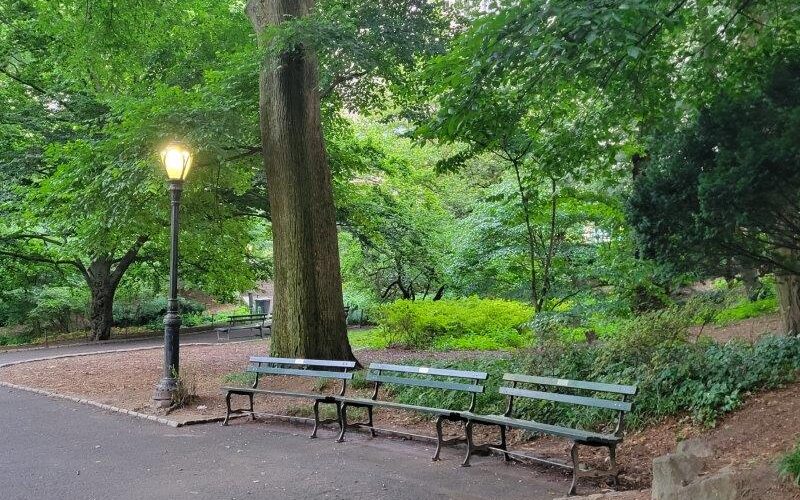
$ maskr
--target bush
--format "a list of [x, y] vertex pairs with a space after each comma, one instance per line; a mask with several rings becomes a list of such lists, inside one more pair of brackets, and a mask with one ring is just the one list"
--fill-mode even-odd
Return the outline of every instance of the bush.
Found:
[[[139, 326], [148, 325], [159, 326], [167, 309], [167, 299], [162, 297], [127, 302], [119, 301], [115, 301], [113, 312], [114, 322], [115, 326]], [[180, 297], [179, 298], [180, 309], [182, 315], [188, 316], [200, 314], [205, 310], [204, 306], [198, 302]]]
[[372, 324], [374, 320], [373, 317], [378, 304], [371, 294], [354, 291], [344, 291], [344, 305], [349, 308], [347, 319], [347, 325], [357, 325]]
[[76, 316], [85, 314], [87, 309], [88, 295], [84, 288], [64, 287], [46, 287], [37, 291], [35, 301], [35, 307], [28, 312], [26, 323], [32, 326], [37, 331], [44, 328], [53, 328], [63, 332], [69, 332]]
[[464, 299], [431, 301], [417, 301], [399, 300], [380, 307], [378, 311], [378, 323], [390, 345], [421, 349], [502, 349], [523, 347], [531, 342], [532, 336], [527, 325], [533, 315], [532, 307], [520, 302], [495, 299], [482, 299], [474, 297]]
[[[672, 312], [659, 315], [648, 315], [633, 323], [616, 339], [605, 343], [589, 344], [568, 344], [561, 341], [553, 341], [509, 358], [482, 359], [432, 364], [450, 368], [486, 371], [490, 373], [485, 394], [479, 397], [477, 411], [492, 413], [503, 412], [504, 399], [497, 394], [497, 386], [504, 372], [527, 373], [562, 378], [637, 385], [640, 391], [634, 398], [634, 409], [626, 420], [629, 427], [638, 428], [657, 422], [669, 415], [689, 415], [700, 425], [713, 425], [720, 416], [739, 407], [752, 392], [776, 387], [796, 379], [800, 364], [800, 339], [780, 336], [764, 336], [755, 343], [733, 342], [721, 345], [706, 339], [693, 343], [685, 340], [684, 322]], [[549, 423], [601, 430], [614, 417], [606, 410], [520, 399], [515, 407], [523, 417]], [[459, 395], [443, 395], [441, 391], [418, 388], [396, 388], [396, 399], [415, 404], [432, 405], [465, 404], [466, 399]]]
[[793, 451], [783, 457], [779, 463], [779, 472], [781, 476], [789, 480], [798, 486], [800, 486], [800, 441], [795, 447]]
[[773, 297], [768, 297], [754, 301], [743, 301], [731, 307], [724, 309], [717, 313], [715, 320], [716, 324], [724, 326], [733, 322], [773, 313], [778, 310], [777, 298]]

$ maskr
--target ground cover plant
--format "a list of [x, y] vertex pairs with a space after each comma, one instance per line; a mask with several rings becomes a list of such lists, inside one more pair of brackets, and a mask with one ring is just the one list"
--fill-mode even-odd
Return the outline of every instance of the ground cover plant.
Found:
[[781, 475], [798, 486], [800, 486], [800, 443], [798, 443], [796, 447], [789, 453], [783, 457], [779, 463], [779, 470]]
[[[503, 413], [504, 398], [497, 395], [497, 385], [504, 372], [517, 372], [562, 378], [637, 385], [639, 389], [632, 412], [626, 420], [630, 428], [639, 429], [672, 415], [688, 415], [699, 424], [712, 427], [719, 417], [738, 408], [751, 393], [778, 387], [796, 380], [800, 369], [800, 339], [794, 337], [764, 336], [754, 342], [738, 341], [719, 344], [705, 337], [696, 342], [688, 338], [689, 317], [678, 308], [645, 315], [628, 323], [616, 338], [592, 344], [579, 344], [556, 340], [508, 356], [439, 363], [434, 360], [420, 360], [451, 368], [483, 370], [491, 373], [486, 392], [479, 400], [478, 412]], [[610, 421], [608, 411], [574, 407], [543, 402], [521, 402], [517, 410], [526, 418], [591, 429]], [[398, 388], [394, 395], [401, 401], [419, 404], [456, 403], [442, 398], [438, 391], [415, 388]]]

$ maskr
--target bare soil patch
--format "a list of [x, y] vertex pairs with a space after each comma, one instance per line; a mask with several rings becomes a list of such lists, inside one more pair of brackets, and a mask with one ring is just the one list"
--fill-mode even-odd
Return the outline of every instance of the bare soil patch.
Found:
[[690, 331], [693, 336], [703, 335], [709, 336], [718, 342], [724, 343], [734, 339], [741, 339], [750, 341], [754, 341], [764, 335], [780, 332], [782, 326], [779, 314], [771, 314], [739, 321], [725, 326], [707, 325], [704, 327], [696, 326], [691, 328]]

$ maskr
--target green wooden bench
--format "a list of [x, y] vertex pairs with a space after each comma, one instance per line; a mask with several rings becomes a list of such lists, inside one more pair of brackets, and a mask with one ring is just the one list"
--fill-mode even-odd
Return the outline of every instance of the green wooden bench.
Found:
[[[438, 461], [442, 445], [466, 441], [467, 437], [448, 440], [443, 439], [442, 425], [444, 421], [465, 422], [474, 410], [477, 395], [484, 392], [484, 387], [481, 382], [487, 379], [488, 374], [483, 372], [443, 369], [428, 367], [375, 363], [370, 363], [365, 380], [375, 383], [371, 398], [356, 398], [344, 396], [336, 398], [340, 401], [340, 435], [337, 441], [342, 443], [347, 428], [360, 427], [369, 427], [371, 435], [375, 435], [373, 423], [373, 407], [381, 407], [418, 412], [436, 416], [437, 446], [433, 459]], [[379, 390], [382, 384], [421, 387], [447, 391], [463, 392], [469, 395], [467, 408], [452, 409], [429, 407], [382, 400], [378, 400]], [[347, 407], [358, 407], [367, 409], [368, 418], [366, 422], [347, 423]]]
[[224, 333], [227, 340], [230, 340], [230, 332], [237, 330], [258, 330], [260, 337], [264, 339], [264, 329], [271, 329], [272, 319], [271, 315], [267, 314], [247, 314], [243, 315], [232, 315], [227, 320], [227, 325], [221, 327], [215, 328], [217, 335], [218, 343]]
[[[509, 461], [504, 433], [508, 427], [566, 438], [573, 441], [571, 449], [571, 465], [542, 458], [518, 454], [522, 457], [549, 464], [567, 468], [574, 472], [569, 494], [575, 494], [578, 477], [611, 477], [616, 487], [619, 470], [616, 463], [616, 447], [623, 439], [625, 414], [632, 410], [632, 403], [625, 400], [638, 392], [636, 386], [601, 383], [506, 373], [502, 379], [511, 385], [499, 387], [499, 392], [507, 397], [507, 408], [504, 415], [468, 415], [466, 424], [467, 450], [465, 464], [469, 463], [470, 457], [475, 450], [486, 447], [498, 449], [504, 453], [504, 459]], [[514, 417], [514, 398], [520, 398], [604, 409], [614, 413], [614, 431], [606, 433], [595, 432], [532, 421]], [[609, 448], [610, 466], [607, 471], [584, 471], [579, 468], [578, 445]], [[501, 435], [501, 442], [499, 446], [482, 445], [474, 446], [472, 430], [474, 424], [499, 426]], [[577, 391], [597, 392], [615, 395], [621, 399], [605, 399], [576, 394]], [[535, 391], [531, 387], [541, 389]]]
[[[340, 403], [338, 399], [345, 395], [348, 380], [352, 380], [353, 374], [351, 370], [355, 368], [355, 361], [344, 361], [266, 357], [249, 357], [249, 365], [246, 372], [255, 374], [255, 380], [252, 387], [222, 387], [226, 394], [226, 415], [223, 425], [227, 425], [231, 416], [239, 414], [249, 414], [254, 420], [254, 396], [258, 394], [273, 395], [286, 397], [310, 399], [314, 401], [313, 407], [315, 424], [311, 437], [316, 437], [317, 430], [320, 424], [331, 423], [342, 423], [338, 416]], [[341, 380], [341, 386], [338, 392], [329, 394], [297, 392], [258, 387], [263, 376], [279, 376], [304, 377]], [[319, 404], [330, 404], [335, 406], [337, 410], [337, 419], [319, 420]], [[230, 404], [232, 395], [240, 395], [249, 397], [249, 408], [233, 409]]]

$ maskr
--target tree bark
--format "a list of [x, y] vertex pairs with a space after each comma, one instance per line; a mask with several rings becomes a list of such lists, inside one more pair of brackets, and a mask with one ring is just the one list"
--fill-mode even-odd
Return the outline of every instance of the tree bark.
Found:
[[111, 264], [109, 260], [104, 259], [95, 261], [90, 266], [88, 271], [93, 276], [91, 280], [87, 280], [90, 290], [91, 297], [90, 310], [90, 323], [92, 340], [97, 341], [110, 339], [113, 322], [113, 304], [116, 288], [111, 281]]
[[786, 335], [796, 335], [800, 334], [800, 275], [783, 272], [776, 272], [776, 285], [783, 325], [783, 330]]
[[87, 268], [78, 261], [74, 262], [82, 273], [90, 291], [91, 299], [89, 315], [92, 340], [97, 341], [110, 339], [113, 322], [113, 304], [116, 291], [123, 275], [135, 260], [141, 248], [148, 240], [149, 236], [139, 236], [135, 242], [122, 257], [115, 259], [108, 255], [96, 257]]
[[[347, 337], [341, 281], [337, 236], [330, 170], [322, 134], [316, 54], [306, 46], [299, 45], [283, 49], [279, 55], [269, 54], [264, 59], [260, 79], [260, 110], [261, 130], [272, 223], [275, 264], [275, 303], [271, 348], [273, 355], [283, 356], [349, 360], [354, 359]], [[249, 0], [246, 11], [258, 35], [268, 26], [277, 25], [287, 19], [303, 17], [313, 6], [313, 0]]]

